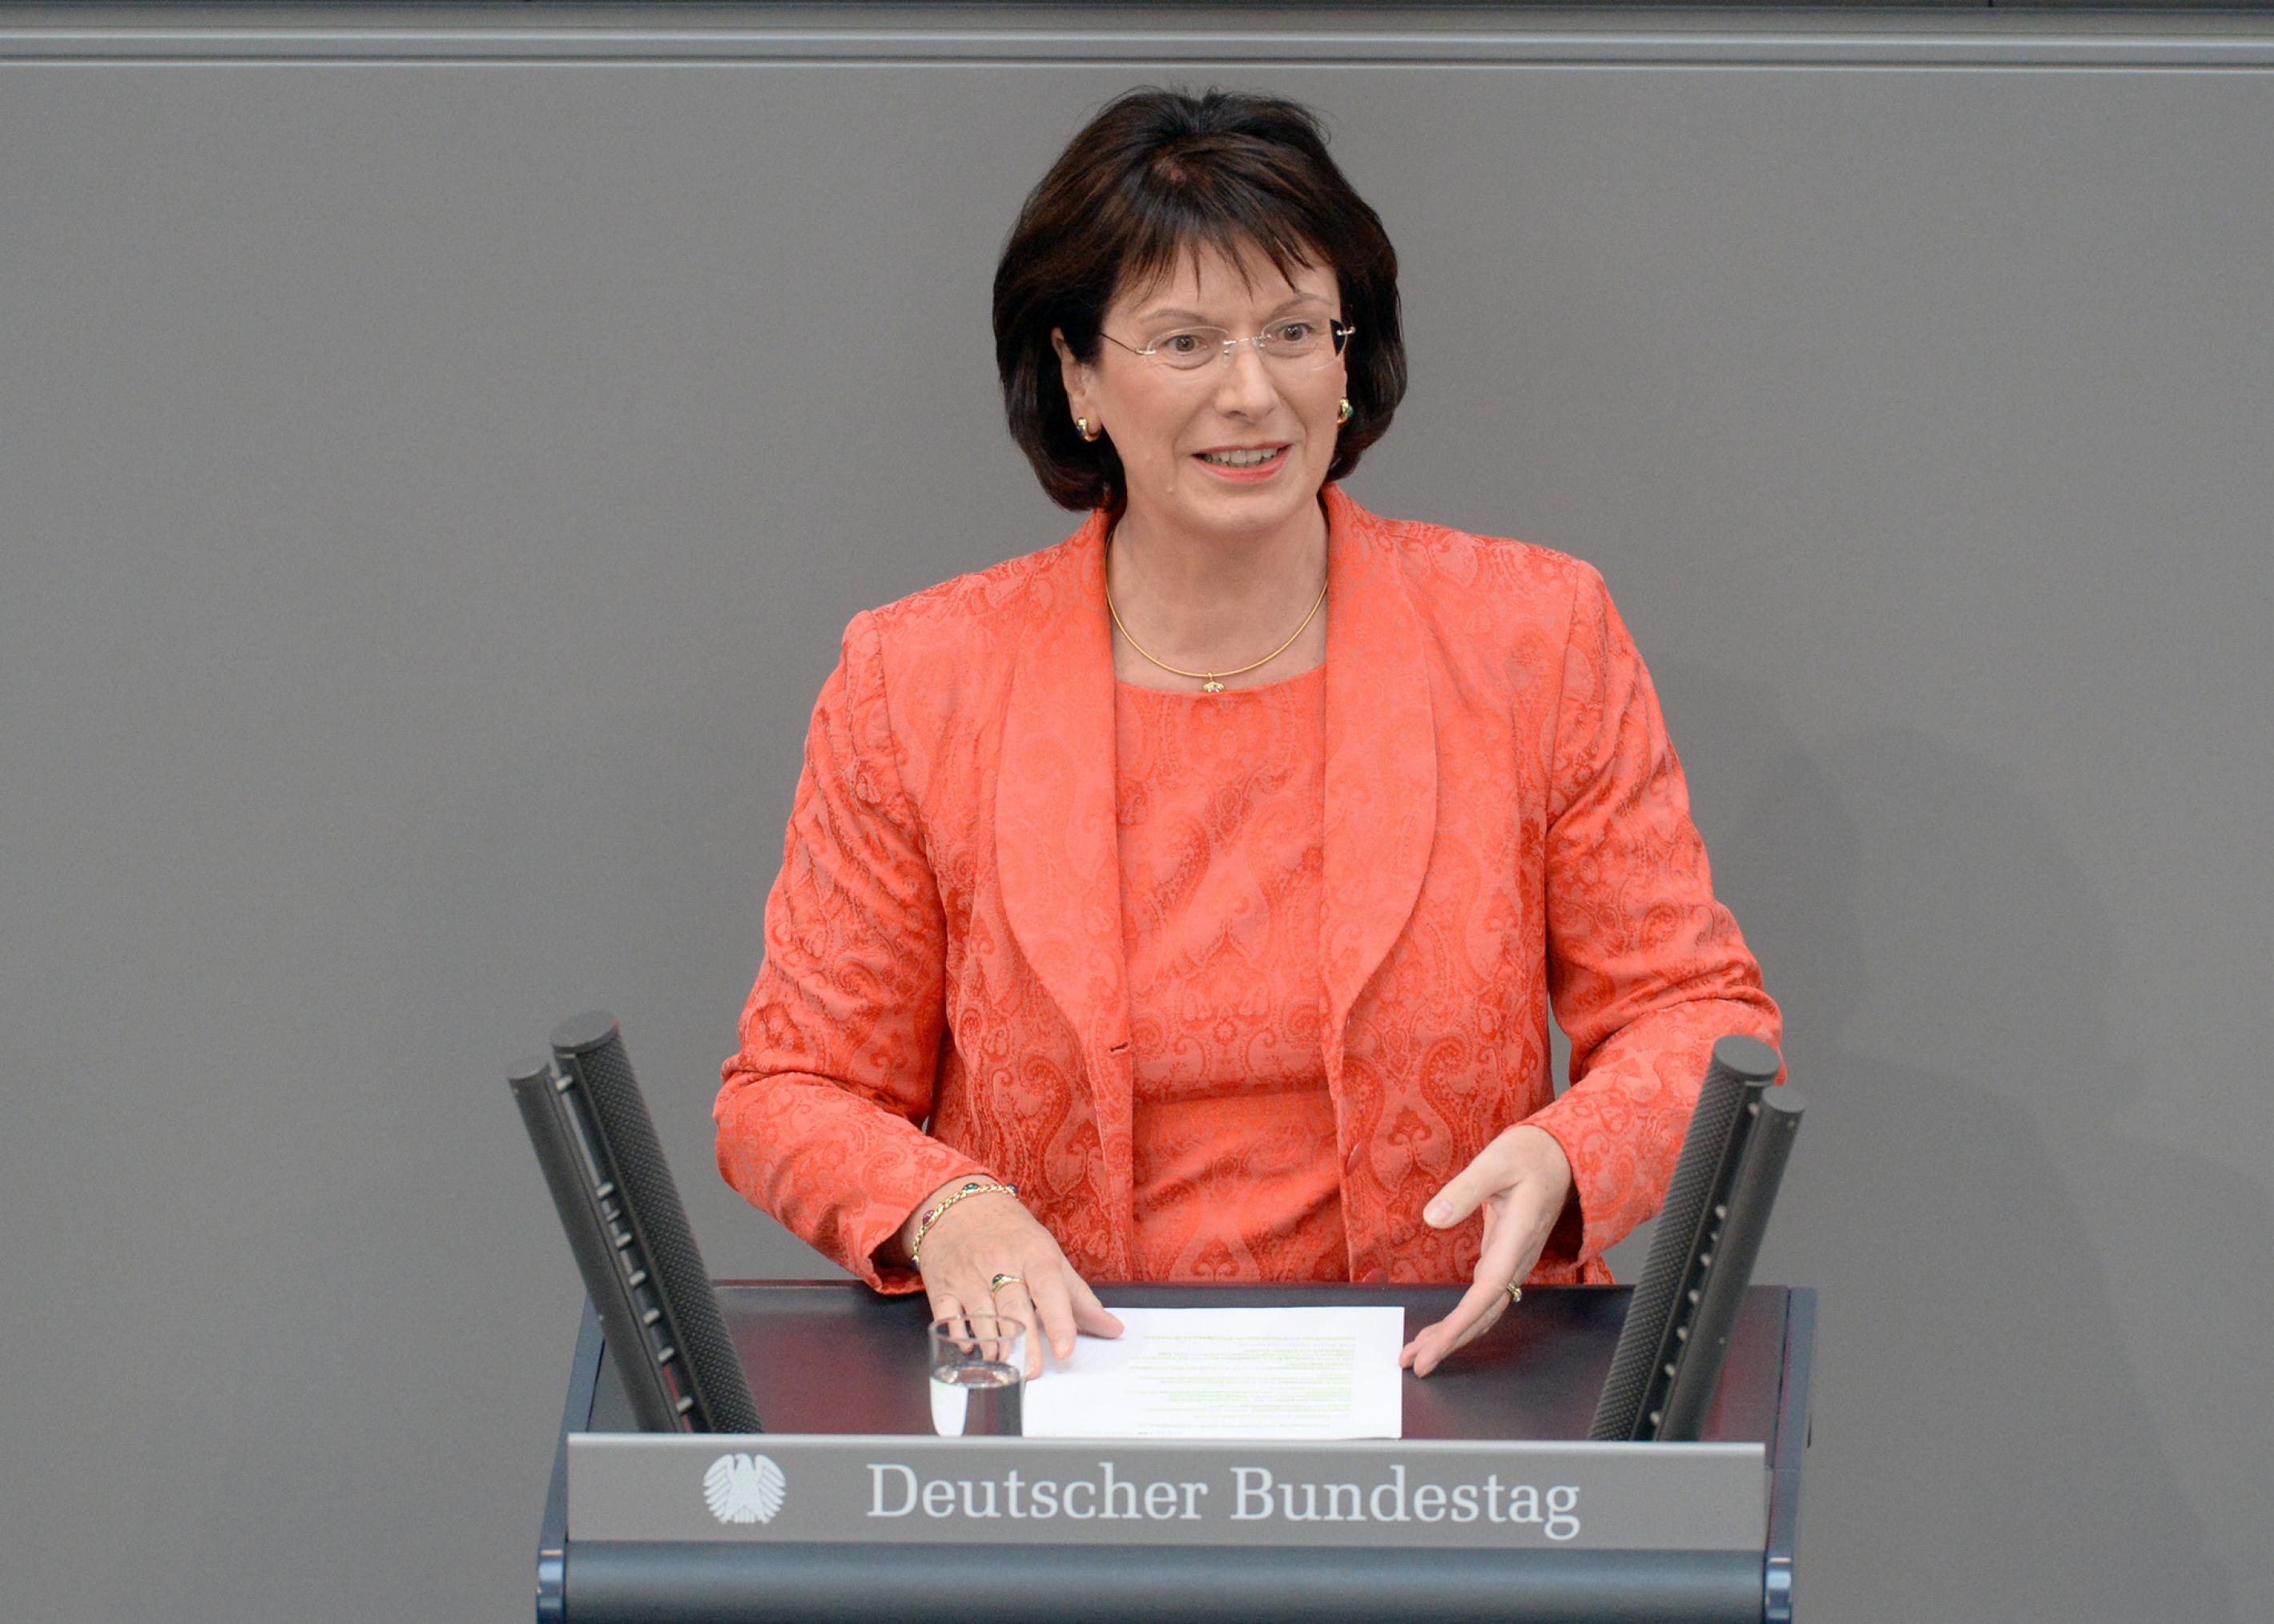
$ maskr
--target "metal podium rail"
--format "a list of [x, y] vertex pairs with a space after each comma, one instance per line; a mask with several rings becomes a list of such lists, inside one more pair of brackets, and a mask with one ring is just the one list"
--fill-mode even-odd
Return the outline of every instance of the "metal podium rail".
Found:
[[[1397, 1548], [1350, 1545], [1000, 1545], [578, 1540], [569, 1524], [568, 1434], [635, 1430], [588, 1304], [580, 1332], [540, 1537], [536, 1612], [539, 1624], [829, 1624], [968, 1616], [1014, 1624], [1079, 1618], [1090, 1624], [1181, 1620], [1265, 1624], [1329, 1624], [1334, 1620], [1649, 1620], [1651, 1624], [1789, 1624], [1816, 1304], [1812, 1290], [1756, 1285], [1740, 1312], [1704, 1441], [1760, 1444], [1766, 1470], [1765, 1535], [1759, 1550]], [[930, 1436], [923, 1297], [883, 1297], [852, 1282], [722, 1282], [720, 1304], [764, 1422], [773, 1433]], [[1584, 1440], [1625, 1312], [1627, 1288], [1527, 1289], [1523, 1304], [1426, 1380], [1404, 1380], [1404, 1441]], [[1412, 1331], [1447, 1312], [1459, 1289], [1334, 1286], [1203, 1288], [1099, 1284], [1110, 1307], [1398, 1304]]]

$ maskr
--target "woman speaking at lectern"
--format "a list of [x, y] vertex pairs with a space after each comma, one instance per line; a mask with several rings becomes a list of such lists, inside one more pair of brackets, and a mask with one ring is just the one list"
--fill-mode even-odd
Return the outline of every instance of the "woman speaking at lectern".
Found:
[[[1404, 1350], [1419, 1374], [1493, 1320], [1522, 1282], [1607, 1282], [1601, 1253], [1662, 1201], [1713, 1041], [1735, 1031], [1778, 1041], [1778, 1015], [1732, 918], [1718, 903], [1647, 673], [1596, 572], [1552, 551], [1367, 513], [1337, 484], [1388, 430], [1405, 383], [1394, 253], [1377, 217], [1333, 165], [1311, 114], [1272, 98], [1141, 91], [1117, 101], [1080, 133], [1028, 199], [997, 271], [993, 322], [1011, 430], [1053, 499], [1088, 516], [1066, 541], [854, 617], [815, 709], [757, 974], [715, 1108], [720, 1169], [748, 1199], [873, 1286], [926, 1291], [938, 1313], [999, 1305], [1068, 1352], [1076, 1329], [1115, 1333], [1088, 1280], [1472, 1282], [1457, 1309]], [[1546, 1023], [1549, 1000], [1572, 1043], [1572, 1086], [1554, 1094]]]

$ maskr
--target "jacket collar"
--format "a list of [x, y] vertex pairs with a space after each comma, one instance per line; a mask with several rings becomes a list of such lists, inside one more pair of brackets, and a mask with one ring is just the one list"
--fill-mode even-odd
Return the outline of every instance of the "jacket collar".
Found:
[[[1026, 959], [1079, 1036], [1110, 1161], [1126, 1167], [1130, 1020], [1126, 976], [1116, 809], [1116, 693], [1104, 593], [1105, 519], [1096, 513], [1030, 577], [1029, 612], [1007, 706], [995, 806], [996, 856], [1005, 914]], [[1321, 954], [1329, 1019], [1323, 1044], [1329, 1083], [1339, 1084], [1349, 1012], [1407, 921], [1418, 897], [1435, 830], [1437, 764], [1426, 640], [1387, 527], [1332, 485], [1324, 492], [1329, 524], [1328, 637]]]

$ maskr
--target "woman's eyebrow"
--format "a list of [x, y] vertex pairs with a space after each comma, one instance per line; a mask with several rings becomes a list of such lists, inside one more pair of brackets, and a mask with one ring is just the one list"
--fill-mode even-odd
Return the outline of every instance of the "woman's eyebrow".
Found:
[[[1141, 312], [1137, 320], [1148, 323], [1166, 320], [1175, 320], [1198, 323], [1210, 322], [1210, 318], [1186, 307], [1162, 306], [1150, 308]], [[1327, 305], [1331, 302], [1321, 296], [1299, 292], [1280, 302], [1267, 312], [1266, 320], [1300, 305]]]

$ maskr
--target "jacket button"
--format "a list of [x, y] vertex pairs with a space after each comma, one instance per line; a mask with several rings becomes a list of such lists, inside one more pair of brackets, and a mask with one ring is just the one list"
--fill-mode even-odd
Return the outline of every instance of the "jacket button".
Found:
[[1360, 1144], [1353, 1143], [1348, 1152], [1345, 1161], [1346, 1170], [1354, 1170], [1359, 1164], [1363, 1147]]
[[1361, 1283], [1382, 1283], [1386, 1278], [1385, 1270], [1379, 1265], [1368, 1267], [1360, 1272], [1358, 1277]]

